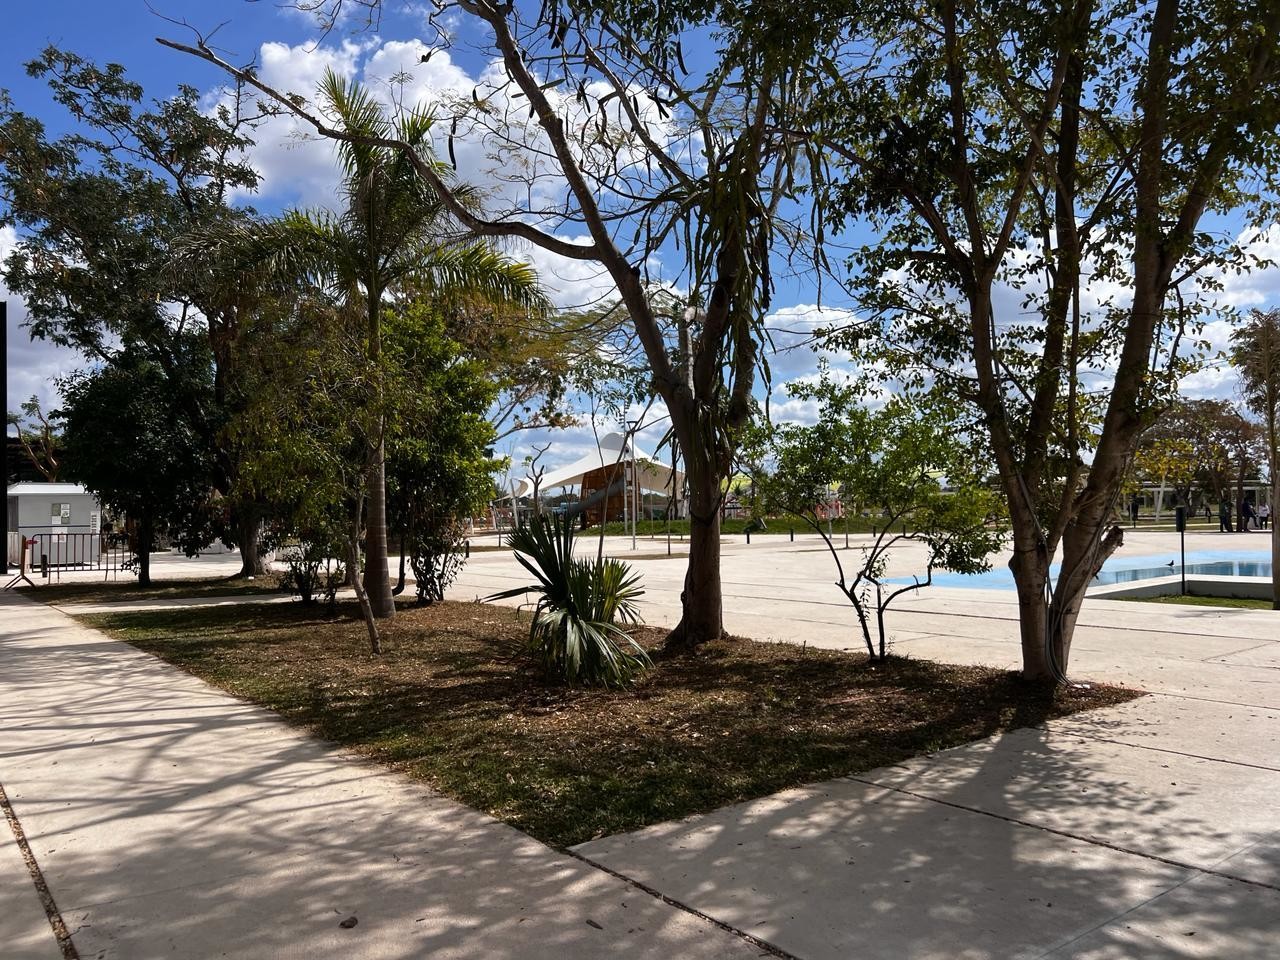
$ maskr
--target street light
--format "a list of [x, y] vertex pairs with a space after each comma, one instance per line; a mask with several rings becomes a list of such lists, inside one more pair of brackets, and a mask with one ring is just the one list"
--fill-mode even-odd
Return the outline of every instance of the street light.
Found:
[[[631, 517], [632, 535], [632, 547], [633, 553], [637, 548], [637, 530], [636, 521], [639, 510], [639, 485], [636, 473], [635, 435], [641, 425], [642, 420], [628, 420], [623, 422], [627, 429], [627, 451], [630, 456], [630, 470], [632, 489], [632, 495], [636, 498], [632, 503]], [[626, 478], [624, 473], [624, 506], [628, 495], [626, 484]]]

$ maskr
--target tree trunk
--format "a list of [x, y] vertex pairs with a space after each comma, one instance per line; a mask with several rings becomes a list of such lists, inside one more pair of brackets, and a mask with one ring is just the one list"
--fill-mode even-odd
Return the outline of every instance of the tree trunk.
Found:
[[[368, 633], [371, 652], [376, 655], [380, 655], [382, 651], [378, 629], [376, 623], [375, 614], [366, 591], [357, 577], [354, 583], [354, 588], [364, 622]], [[358, 541], [354, 537], [348, 541], [348, 562], [353, 568], [359, 564]]]
[[140, 519], [138, 527], [138, 557], [139, 585], [146, 586], [151, 585], [150, 568], [150, 555], [154, 541], [154, 523], [150, 511], [145, 511]]
[[363, 585], [374, 616], [380, 619], [394, 618], [395, 609], [389, 574], [386, 510], [385, 444], [380, 439], [373, 451], [373, 462], [370, 469], [366, 529], [366, 553]]
[[237, 545], [241, 552], [241, 577], [259, 577], [266, 574], [266, 566], [262, 556], [261, 545], [263, 521], [259, 511], [252, 509], [244, 509], [237, 517]]
[[[682, 614], [680, 622], [665, 641], [669, 648], [692, 648], [702, 643], [718, 639], [723, 635], [722, 590], [720, 571], [721, 542], [720, 537], [720, 483], [715, 471], [705, 468], [689, 472], [690, 496], [690, 552], [684, 587], [681, 594]], [[692, 467], [691, 458], [686, 458], [686, 467]]]
[[1034, 538], [1019, 537], [1015, 531], [1014, 553], [1009, 562], [1009, 567], [1014, 577], [1019, 605], [1019, 622], [1023, 677], [1030, 680], [1048, 680], [1056, 676], [1050, 665], [1046, 643], [1047, 608], [1045, 596], [1049, 573], [1048, 557], [1036, 545]]
[[1280, 478], [1277, 473], [1276, 459], [1273, 454], [1272, 465], [1272, 481], [1269, 518], [1271, 545], [1271, 567], [1273, 610], [1280, 610], [1280, 527], [1277, 523], [1280, 518], [1277, 514], [1277, 506], [1280, 506]]

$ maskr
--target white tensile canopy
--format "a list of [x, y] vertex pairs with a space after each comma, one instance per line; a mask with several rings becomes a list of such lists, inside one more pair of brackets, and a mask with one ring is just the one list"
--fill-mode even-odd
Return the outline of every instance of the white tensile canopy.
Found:
[[[641, 490], [653, 492], [671, 492], [673, 471], [671, 466], [635, 446], [628, 447], [626, 437], [620, 433], [610, 433], [599, 440], [599, 449], [572, 463], [545, 474], [539, 484], [540, 492], [573, 485], [580, 485], [586, 475], [618, 463], [630, 463], [634, 457], [636, 478]], [[515, 492], [518, 497], [532, 496], [534, 485], [532, 478], [525, 477]], [[685, 475], [675, 470], [675, 498], [683, 499], [682, 490]]]

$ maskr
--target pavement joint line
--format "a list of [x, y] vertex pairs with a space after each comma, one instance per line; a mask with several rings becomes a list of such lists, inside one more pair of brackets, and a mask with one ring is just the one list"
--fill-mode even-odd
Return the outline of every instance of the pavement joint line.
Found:
[[1202, 662], [1207, 662], [1248, 652], [1266, 647], [1276, 641], [1260, 640], [1248, 646], [1241, 649], [1213, 655], [1209, 657], [1203, 658]]
[[28, 870], [30, 876], [64, 960], [80, 960], [79, 954], [50, 890], [37, 860], [27, 840], [22, 826], [2, 784], [0, 784], [0, 803]]
[[[1157, 746], [1129, 742], [1108, 737], [1092, 735], [1084, 731], [1072, 730], [1071, 735], [1078, 736], [1084, 739], [1136, 749], [1144, 750], [1211, 762], [1260, 770], [1271, 772], [1280, 773], [1280, 767], [1271, 766], [1209, 756]], [[1055, 733], [1052, 727], [1043, 727], [1041, 728]]]
[[1264, 710], [1270, 712], [1279, 712], [1277, 706], [1273, 705], [1263, 704], [1201, 696], [1185, 693], [1179, 693], [1164, 691], [1143, 691], [1149, 696], [1161, 696], [1173, 699], [1178, 699], [1236, 707]]
[[[855, 775], [849, 775], [845, 779], [967, 812], [1018, 825], [1155, 862], [1269, 890], [1280, 891], [1280, 884], [1246, 878], [1209, 867], [1199, 866], [1068, 831], [989, 811]], [[1216, 863], [1222, 863], [1228, 857], [1219, 859]], [[1234, 851], [1230, 856], [1236, 855], [1239, 851]]]
[[1140, 910], [1186, 885], [1198, 877], [1197, 873], [1192, 872], [1177, 882], [1135, 905], [1107, 919], [1101, 921], [1067, 939], [1055, 944], [1047, 950], [1035, 955], [1034, 960], [1043, 960], [1054, 953], [1080, 941], [1091, 934], [1108, 926]]
[[664, 894], [658, 889], [616, 869], [612, 868], [570, 848], [562, 848], [565, 854], [593, 868], [601, 871], [666, 904], [700, 919], [732, 935], [780, 960], [804, 960], [800, 956], [789, 952], [768, 941], [717, 918], [697, 908]]

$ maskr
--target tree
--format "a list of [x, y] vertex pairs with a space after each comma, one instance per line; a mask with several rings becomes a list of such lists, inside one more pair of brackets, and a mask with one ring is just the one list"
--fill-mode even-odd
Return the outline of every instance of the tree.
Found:
[[[885, 4], [873, 43], [850, 43], [840, 54], [841, 81], [826, 84], [813, 124], [844, 168], [832, 181], [847, 216], [871, 223], [881, 238], [853, 258], [851, 281], [883, 337], [878, 357], [911, 385], [943, 388], [968, 402], [974, 426], [985, 434], [1009, 507], [1025, 676], [1064, 679], [1076, 620], [1089, 582], [1124, 537], [1112, 518], [1139, 438], [1169, 403], [1217, 275], [1254, 262], [1241, 245], [1202, 227], [1206, 216], [1238, 209], [1256, 225], [1269, 220], [1271, 175], [1280, 110], [1280, 7], [1271, 2], [1189, 4], [1182, 0], [1047, 0], [1043, 3], [944, 1], [934, 5]], [[1060, 555], [1060, 572], [1051, 580], [1051, 563]]]
[[54, 421], [43, 412], [38, 397], [32, 396], [29, 400], [21, 404], [20, 413], [8, 412], [7, 423], [15, 428], [18, 441], [31, 464], [46, 482], [56, 482], [61, 465], [60, 438]]
[[[454, 182], [448, 170], [428, 155], [432, 120], [424, 113], [409, 113], [393, 123], [366, 90], [328, 71], [323, 81], [320, 96], [351, 137], [340, 142], [345, 208], [340, 212], [291, 212], [279, 220], [214, 232], [198, 241], [192, 250], [231, 248], [235, 262], [256, 264], [259, 272], [311, 282], [341, 303], [343, 309], [363, 319], [369, 410], [382, 410], [383, 315], [389, 299], [397, 294], [436, 298], [443, 303], [474, 300], [538, 313], [546, 306], [531, 268], [461, 234], [449, 209], [416, 173], [415, 164], [428, 164], [459, 204], [470, 204], [472, 190]], [[368, 481], [364, 587], [376, 618], [394, 617], [394, 599], [389, 576], [386, 505], [386, 448], [388, 423], [381, 415], [365, 419]], [[406, 152], [377, 144], [389, 139], [406, 145]]]
[[[922, 407], [897, 398], [876, 412], [864, 406], [865, 394], [858, 385], [841, 383], [825, 374], [817, 384], [794, 384], [791, 396], [818, 401], [818, 415], [814, 425], [781, 424], [765, 434], [761, 450], [772, 461], [767, 472], [758, 465], [752, 470], [755, 485], [767, 509], [785, 511], [801, 518], [822, 537], [837, 567], [837, 586], [853, 606], [870, 658], [886, 658], [888, 645], [885, 615], [894, 599], [931, 583], [934, 569], [976, 574], [990, 569], [990, 556], [1004, 544], [998, 497], [974, 471], [971, 446], [960, 441], [951, 428], [952, 417], [942, 410]], [[847, 564], [829, 533], [824, 510], [834, 489], [844, 500], [881, 508], [881, 519], [869, 545], [858, 547], [856, 563]], [[896, 547], [909, 542], [925, 545], [924, 578], [897, 587], [886, 580], [886, 569]]]
[[1134, 468], [1138, 475], [1169, 486], [1183, 503], [1191, 506], [1198, 492], [1201, 499], [1216, 506], [1221, 500], [1231, 499], [1231, 488], [1235, 474], [1232, 438], [1240, 431], [1238, 410], [1228, 402], [1208, 399], [1180, 400], [1174, 402], [1143, 435], [1135, 453]]
[[371, 371], [366, 356], [363, 324], [323, 298], [300, 296], [293, 310], [255, 315], [246, 327], [244, 361], [260, 373], [260, 386], [228, 424], [228, 432], [242, 454], [241, 482], [253, 500], [267, 504], [279, 528], [275, 536], [287, 550], [296, 550], [300, 564], [312, 565], [340, 558], [355, 590], [373, 654], [381, 653], [381, 640], [373, 610], [358, 574], [368, 476], [367, 436], [386, 411], [369, 405]]
[[[554, 174], [565, 187], [546, 203], [531, 189], [509, 210], [489, 217], [468, 209], [436, 166], [403, 137], [358, 132], [332, 124], [291, 93], [270, 88], [252, 72], [226, 62], [199, 36], [194, 44], [159, 42], [215, 64], [293, 112], [322, 135], [362, 147], [398, 151], [449, 210], [477, 236], [519, 239], [565, 258], [599, 264], [611, 279], [647, 360], [653, 391], [664, 401], [688, 479], [692, 531], [680, 622], [668, 641], [673, 645], [696, 644], [722, 635], [719, 510], [738, 432], [746, 424], [764, 335], [763, 322], [772, 290], [770, 259], [776, 237], [786, 224], [806, 144], [792, 136], [794, 110], [815, 82], [811, 33], [829, 29], [825, 18], [796, 19], [780, 7], [684, 4], [548, 2], [535, 10], [483, 0], [439, 5], [432, 19], [459, 14], [484, 32], [498, 77], [457, 102], [437, 107], [453, 136], [468, 133], [539, 185]], [[648, 273], [659, 250], [683, 261], [678, 282], [688, 290], [683, 310], [667, 317], [654, 309]], [[682, 55], [686, 43], [705, 49], [694, 73]]]
[[418, 603], [428, 604], [441, 600], [463, 565], [467, 521], [487, 503], [498, 462], [491, 454], [495, 430], [485, 415], [496, 393], [496, 385], [488, 379], [486, 364], [470, 356], [447, 333], [435, 302], [406, 304], [386, 316], [389, 361], [401, 372], [395, 389], [399, 397], [388, 435], [388, 515], [401, 540], [401, 582], [397, 592], [403, 587], [406, 555], [413, 569]]
[[1240, 373], [1245, 398], [1251, 410], [1261, 418], [1266, 440], [1267, 464], [1271, 488], [1270, 505], [1273, 518], [1271, 526], [1273, 609], [1280, 610], [1280, 528], [1276, 521], [1280, 503], [1280, 310], [1251, 311], [1246, 324], [1233, 332], [1233, 360]]
[[210, 364], [206, 343], [196, 334], [175, 340], [169, 359], [177, 365], [170, 371], [137, 349], [125, 348], [109, 363], [94, 371], [74, 376], [62, 383], [65, 461], [68, 475], [97, 496], [100, 502], [136, 524], [132, 541], [140, 584], [150, 584], [150, 557], [158, 530], [167, 529], [189, 556], [212, 542], [214, 517], [211, 511], [213, 457], [203, 438], [208, 425], [191, 423], [183, 413], [192, 406], [178, 391], [204, 392], [210, 388]]
[[[123, 356], [116, 344], [144, 352], [168, 377], [178, 376], [189, 331], [202, 330], [214, 372], [203, 395], [174, 385], [173, 394], [188, 405], [182, 415], [200, 434], [215, 463], [214, 488], [231, 503], [236, 474], [235, 454], [221, 443], [220, 426], [236, 401], [235, 349], [244, 316], [256, 308], [256, 292], [241, 279], [196, 263], [179, 272], [169, 268], [173, 242], [188, 231], [249, 215], [228, 205], [233, 192], [253, 190], [258, 177], [243, 155], [261, 113], [247, 104], [242, 87], [208, 110], [198, 89], [181, 85], [174, 95], [146, 103], [142, 90], [117, 63], [101, 67], [52, 47], [26, 66], [30, 75], [47, 79], [54, 98], [76, 122], [74, 132], [50, 140], [41, 121], [17, 110], [7, 96], [0, 94], [0, 191], [7, 202], [0, 223], [18, 228], [18, 243], [2, 269], [6, 285], [27, 304], [31, 335], [79, 350], [93, 364], [111, 364]], [[241, 547], [245, 573], [262, 572], [256, 541], [260, 524], [251, 516], [236, 518], [221, 533]]]

